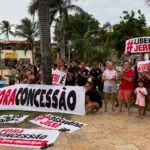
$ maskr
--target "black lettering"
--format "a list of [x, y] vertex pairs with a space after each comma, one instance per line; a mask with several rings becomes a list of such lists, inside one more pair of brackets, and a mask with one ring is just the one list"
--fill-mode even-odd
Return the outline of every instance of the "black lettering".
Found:
[[[63, 91], [60, 97], [59, 104], [59, 109], [63, 110], [61, 109], [64, 108], [64, 110], [67, 110], [65, 99], [66, 99], [65, 96], [66, 92], [64, 91]], [[64, 90], [66, 90], [65, 86], [63, 89]]]
[[20, 88], [17, 93], [16, 98], [16, 102], [15, 100], [16, 105], [19, 105], [19, 103], [21, 99], [21, 94], [23, 90], [23, 88]]
[[80, 128], [84, 126], [84, 124], [78, 124], [77, 127]]
[[51, 88], [47, 93], [46, 96], [46, 107], [50, 108], [51, 106], [51, 95], [53, 91]]
[[72, 111], [75, 109], [76, 103], [76, 95], [75, 91], [71, 90], [73, 91], [69, 92], [67, 99], [67, 104], [69, 109]]
[[28, 95], [28, 88], [25, 88], [22, 93], [21, 96], [21, 105], [25, 105]]
[[35, 92], [34, 99], [34, 103], [36, 107], [39, 107], [39, 103], [37, 99], [37, 96], [40, 95], [41, 91], [41, 89], [39, 89]]
[[144, 38], [144, 43], [148, 43], [148, 41], [149, 43], [148, 38]]
[[139, 43], [139, 39], [134, 39], [134, 44], [138, 44]]
[[45, 107], [45, 104], [43, 102], [43, 98], [44, 100], [43, 96], [46, 92], [47, 91], [43, 89], [41, 92], [40, 99], [40, 105], [41, 107]]
[[52, 97], [53, 103], [52, 102], [52, 107], [56, 109], [58, 106], [58, 100], [57, 95], [59, 94], [60, 90], [56, 89], [58, 90], [55, 90]]
[[64, 75], [61, 80], [60, 83], [61, 84], [63, 84], [64, 80], [65, 82], [66, 75]]
[[27, 102], [27, 107], [30, 103], [30, 106], [33, 106], [33, 102], [35, 90], [36, 89], [32, 90], [34, 89], [30, 89], [29, 92]]
[[141, 45], [144, 41], [143, 38], [140, 38], [140, 43]]
[[61, 118], [56, 118], [55, 122], [61, 122]]

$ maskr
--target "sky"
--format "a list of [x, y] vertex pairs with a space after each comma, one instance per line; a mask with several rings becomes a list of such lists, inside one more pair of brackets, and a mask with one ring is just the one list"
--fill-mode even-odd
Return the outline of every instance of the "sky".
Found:
[[[132, 10], [137, 11], [139, 8], [145, 14], [147, 21], [148, 26], [150, 26], [150, 7], [147, 7], [144, 0], [72, 0], [74, 4], [79, 6], [81, 7], [87, 12], [92, 15], [99, 21], [101, 26], [107, 22], [109, 21], [112, 25], [120, 21], [120, 16], [122, 16], [122, 11], [126, 10], [130, 11]], [[5, 20], [7, 20], [13, 24], [18, 24], [22, 18], [29, 17], [31, 16], [28, 13], [28, 7], [31, 0], [0, 0], [1, 1], [0, 10], [0, 21]]]

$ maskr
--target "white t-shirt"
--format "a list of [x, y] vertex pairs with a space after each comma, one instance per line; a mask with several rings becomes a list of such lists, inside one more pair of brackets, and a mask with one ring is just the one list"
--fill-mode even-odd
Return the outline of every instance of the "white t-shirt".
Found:
[[[103, 74], [104, 78], [107, 79], [112, 79], [117, 77], [118, 76], [116, 71], [114, 70], [110, 70], [106, 69]], [[105, 82], [104, 80], [104, 86], [116, 86], [116, 84], [115, 80], [109, 81], [110, 80], [106, 80]]]

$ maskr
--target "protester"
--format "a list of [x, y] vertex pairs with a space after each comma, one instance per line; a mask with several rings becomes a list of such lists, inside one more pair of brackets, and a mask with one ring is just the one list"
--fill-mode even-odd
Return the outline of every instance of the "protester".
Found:
[[93, 86], [92, 82], [87, 82], [85, 86], [86, 92], [86, 107], [87, 113], [92, 112], [97, 112], [101, 107], [102, 109], [102, 102], [99, 92], [96, 91], [93, 87]]
[[8, 75], [5, 76], [8, 77], [9, 85], [14, 85], [16, 81], [16, 74], [17, 74], [16, 70], [14, 66], [10, 66], [9, 68]]
[[70, 77], [71, 75], [70, 79], [72, 80], [70, 80], [68, 85], [73, 85], [71, 86], [77, 85], [77, 81], [78, 75], [79, 69], [80, 71], [79, 65], [77, 61], [73, 61], [72, 63], [72, 67], [69, 69], [68, 70]]
[[[146, 72], [140, 73], [139, 75], [139, 79], [144, 81], [144, 85], [147, 90], [148, 94], [146, 97], [146, 106], [147, 108], [147, 106], [150, 102], [150, 65], [149, 63], [147, 67], [148, 71]], [[145, 108], [145, 113], [146, 111], [146, 110]]]
[[108, 62], [107, 67], [107, 68], [104, 72], [102, 78], [104, 82], [104, 90], [103, 88], [104, 96], [104, 103], [105, 105], [104, 112], [107, 112], [107, 107], [108, 101], [110, 98], [112, 106], [112, 110], [113, 112], [115, 111], [114, 106], [114, 98], [115, 94], [117, 91], [117, 86], [116, 82], [117, 76], [118, 76], [116, 71], [113, 69], [113, 65], [112, 62]]
[[135, 89], [136, 99], [136, 105], [138, 105], [138, 113], [137, 117], [141, 117], [139, 118], [143, 119], [145, 112], [145, 105], [146, 107], [145, 101], [147, 93], [147, 91], [145, 87], [142, 86], [144, 86], [144, 82], [141, 80], [139, 80], [138, 85], [139, 86]]
[[122, 106], [124, 99], [127, 103], [127, 114], [130, 114], [131, 96], [134, 90], [134, 82], [135, 74], [133, 70], [132, 70], [129, 62], [125, 62], [124, 65], [124, 71], [119, 74], [119, 76], [118, 76], [121, 81], [118, 93], [118, 98], [120, 107], [119, 112], [122, 112]]
[[147, 67], [148, 71], [144, 73], [144, 78], [145, 76], [144, 83], [144, 84], [148, 92], [148, 94], [147, 99], [150, 104], [150, 65], [149, 63]]
[[4, 80], [0, 74], [0, 88], [2, 88], [6, 86], [6, 84]]
[[78, 75], [77, 80], [77, 85], [80, 86], [85, 86], [85, 85], [87, 81], [89, 76], [89, 72], [86, 68], [86, 66], [84, 62], [81, 62], [80, 65], [80, 71], [79, 69], [77, 75], [78, 73], [77, 77]]
[[92, 81], [94, 85], [95, 90], [98, 86], [99, 91], [103, 92], [101, 91], [103, 90], [102, 75], [102, 71], [100, 70], [96, 61], [95, 60], [92, 64], [92, 68], [90, 72], [91, 78], [92, 76]]

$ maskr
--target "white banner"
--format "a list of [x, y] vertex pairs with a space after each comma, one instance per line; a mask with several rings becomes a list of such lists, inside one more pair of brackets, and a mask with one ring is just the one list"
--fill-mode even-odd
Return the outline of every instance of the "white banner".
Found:
[[66, 131], [68, 131], [70, 133], [75, 131], [78, 130], [86, 125], [86, 124], [75, 121], [67, 120], [63, 118], [56, 116], [55, 116], [51, 114], [43, 114], [45, 115], [40, 115], [40, 116], [32, 120], [29, 121], [37, 125], [47, 128], [59, 130], [60, 129], [66, 129]]
[[150, 52], [150, 37], [140, 37], [138, 38], [130, 39], [126, 41], [125, 53], [129, 52], [132, 53], [145, 53]]
[[139, 61], [137, 64], [138, 73], [139, 72], [144, 72], [148, 71], [148, 64], [150, 64], [150, 60], [148, 61]]
[[8, 115], [4, 115], [0, 116], [0, 123], [19, 123], [25, 120], [28, 116], [29, 115], [18, 115], [10, 114]]
[[84, 87], [66, 86], [54, 86], [46, 85], [18, 84], [19, 85], [15, 85], [6, 87], [0, 89], [0, 110], [18, 110], [29, 111], [50, 112], [55, 112], [72, 114], [83, 115], [85, 114], [85, 91]]
[[31, 129], [13, 128], [0, 128], [0, 145], [8, 146], [23, 147], [40, 148], [50, 144], [54, 143], [57, 138], [58, 137], [60, 133], [58, 131], [54, 130], [43, 130]]
[[52, 73], [52, 81], [53, 85], [65, 85], [66, 79], [66, 73], [58, 70], [53, 70]]

